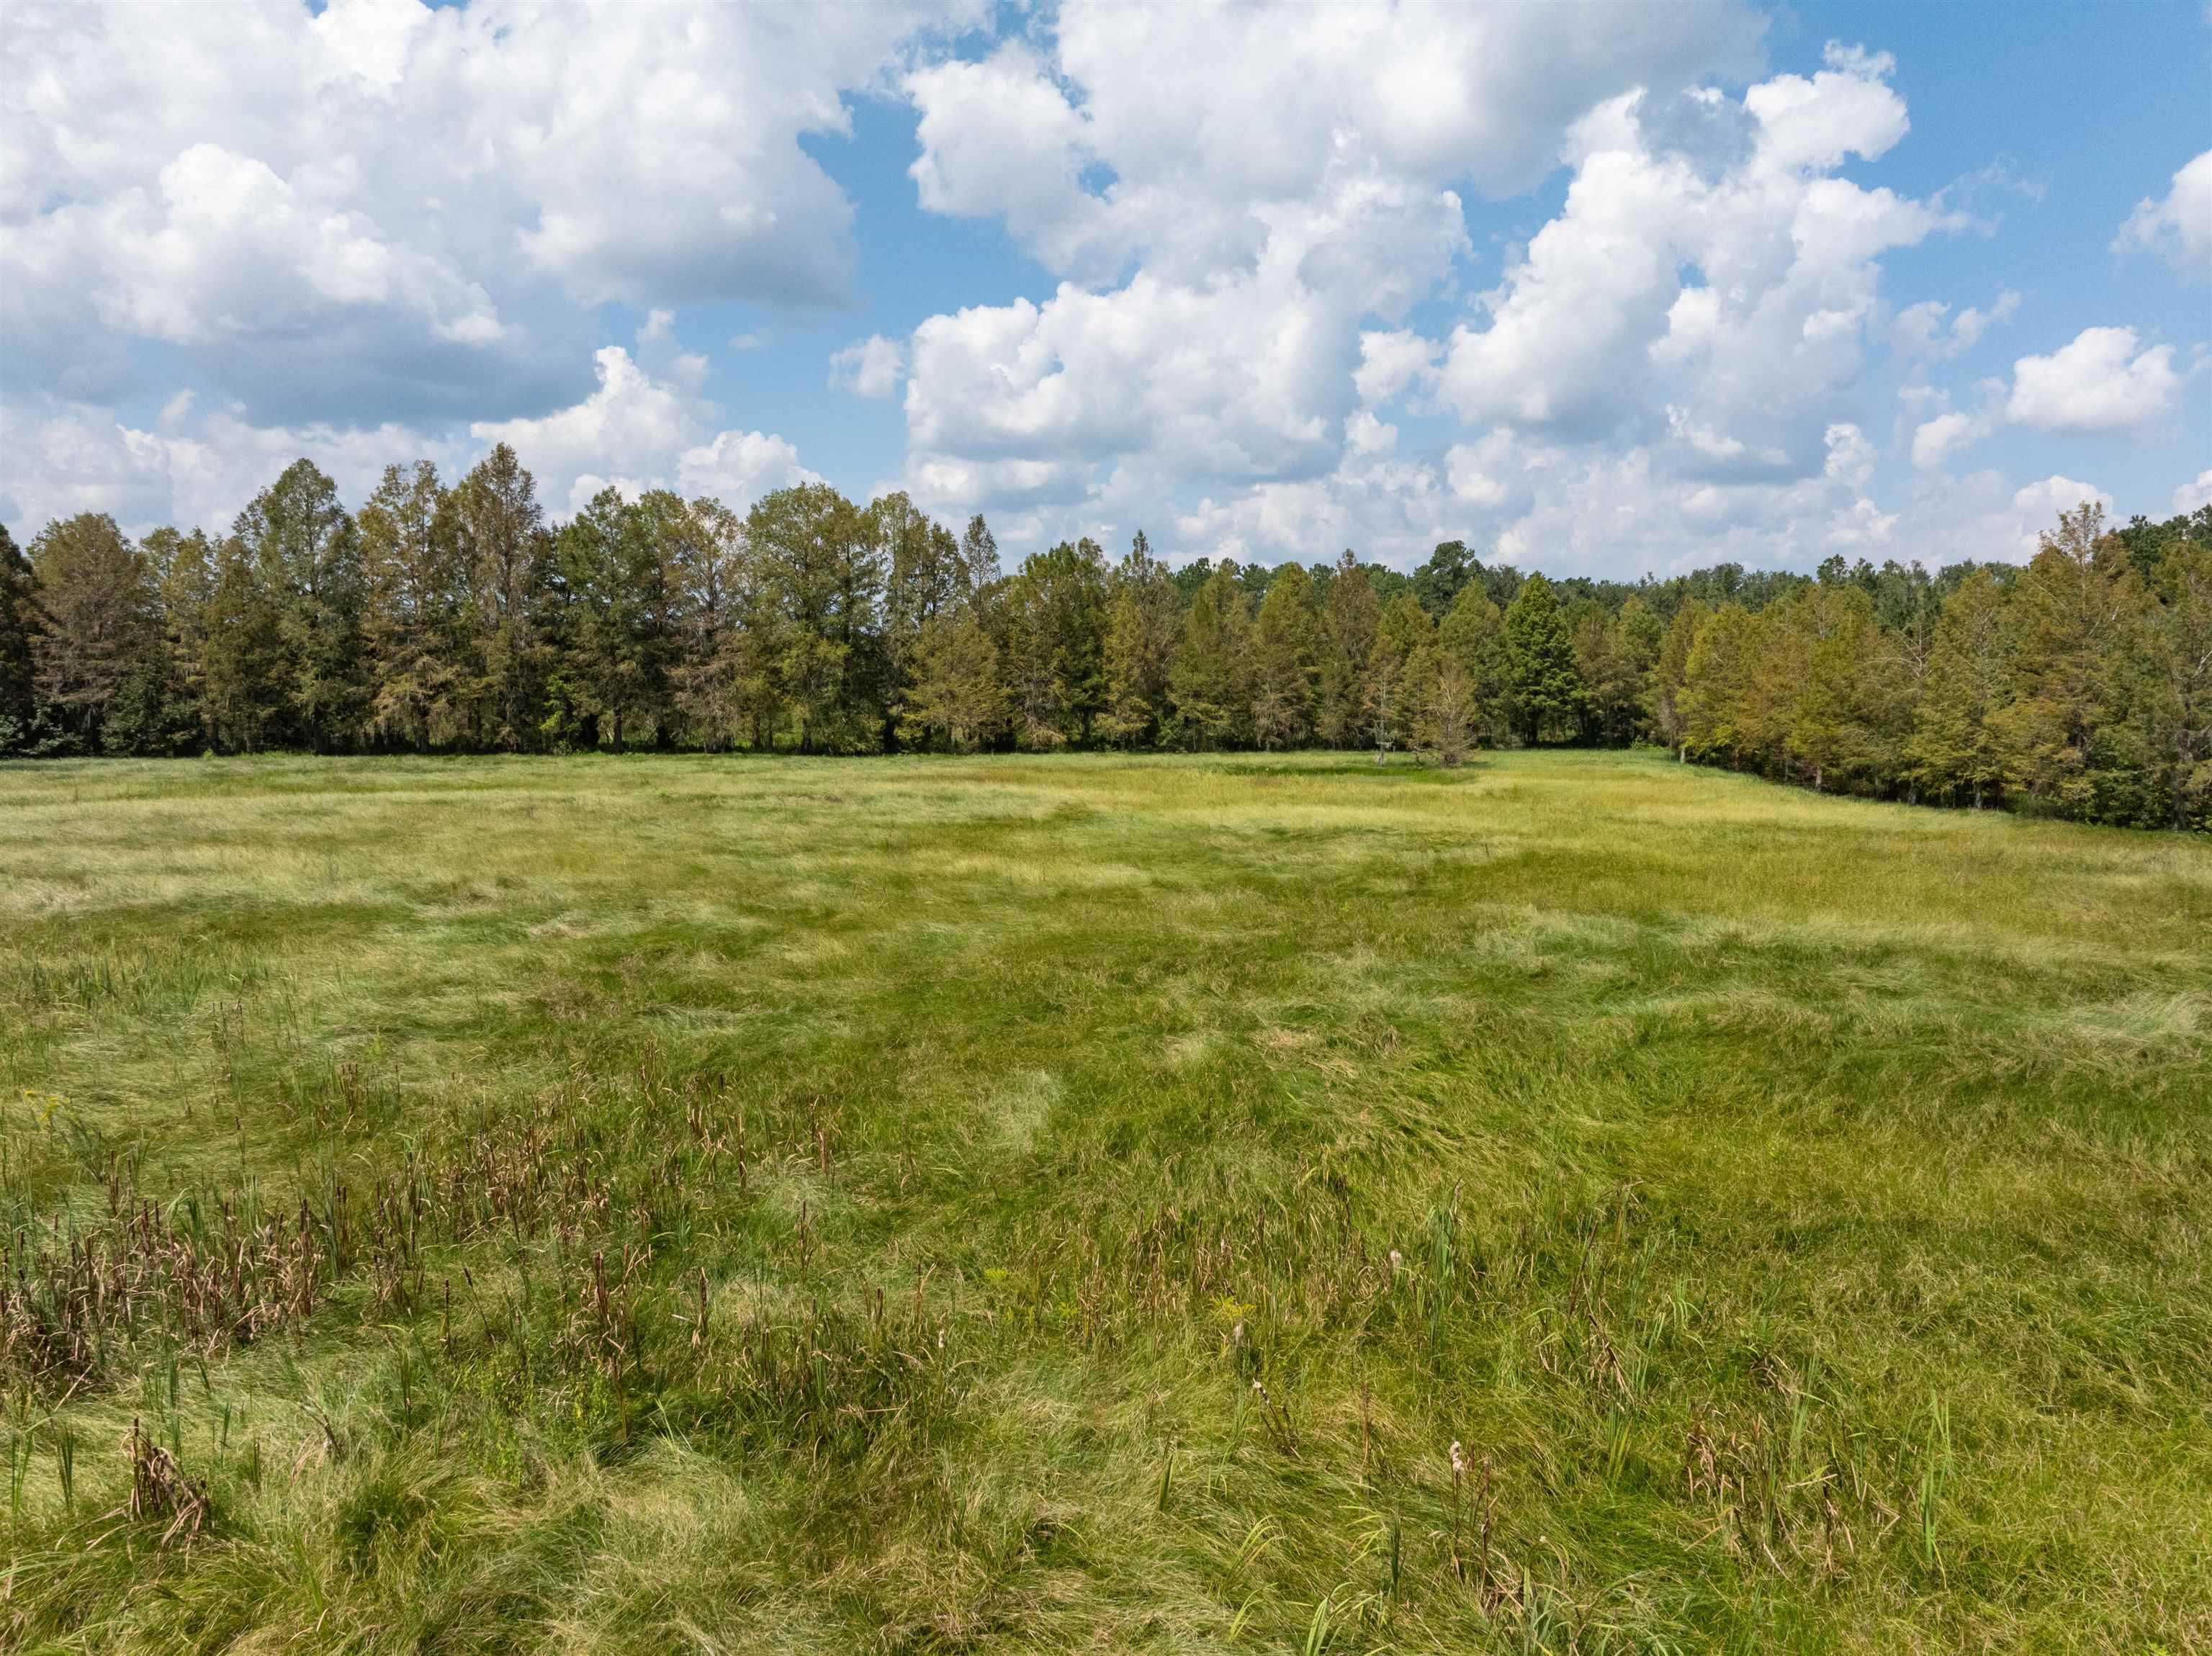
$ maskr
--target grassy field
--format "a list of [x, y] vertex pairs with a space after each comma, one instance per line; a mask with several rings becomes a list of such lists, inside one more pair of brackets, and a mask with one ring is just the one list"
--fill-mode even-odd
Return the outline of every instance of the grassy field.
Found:
[[1350, 759], [248, 761], [0, 766], [0, 1198], [9, 1237], [1, 1374], [9, 1483], [0, 1647], [78, 1650], [804, 1652], [2206, 1651], [2212, 1635], [2212, 845], [2187, 839], [1828, 799], [1637, 755], [1531, 752], [1443, 773]]

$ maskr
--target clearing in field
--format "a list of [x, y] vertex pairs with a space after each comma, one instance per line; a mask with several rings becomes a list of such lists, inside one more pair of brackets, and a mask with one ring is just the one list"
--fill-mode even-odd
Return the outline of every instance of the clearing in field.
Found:
[[1337, 758], [286, 761], [0, 767], [0, 1118], [4, 1119], [7, 1546], [0, 1645], [76, 1649], [799, 1652], [2132, 1651], [2212, 1647], [2212, 847], [2198, 840], [1837, 801], [1635, 755], [1513, 753], [1451, 773]]

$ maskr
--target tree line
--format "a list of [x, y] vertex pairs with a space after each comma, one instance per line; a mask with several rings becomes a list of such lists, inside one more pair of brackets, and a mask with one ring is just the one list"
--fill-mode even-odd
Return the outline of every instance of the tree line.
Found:
[[0, 526], [0, 753], [28, 755], [568, 750], [635, 746], [823, 753], [1018, 749], [1349, 749], [1410, 751], [1446, 766], [1481, 745], [1662, 743], [1679, 755], [1828, 791], [2148, 826], [2212, 826], [2212, 512], [2113, 528], [2094, 503], [2064, 514], [2027, 566], [1825, 563], [1815, 576], [1718, 567], [1632, 583], [1527, 576], [1446, 542], [1412, 575], [1358, 561], [1164, 565], [1140, 533], [1117, 560], [1086, 537], [1029, 555], [1008, 573], [981, 515], [957, 534], [895, 493], [861, 507], [822, 483], [777, 490], [741, 515], [715, 500], [605, 490], [566, 524], [550, 523], [518, 456], [503, 445], [451, 485], [428, 463], [391, 467], [357, 513], [308, 460], [295, 462], [217, 537], [164, 527], [134, 543], [104, 514], [50, 522], [23, 553]]

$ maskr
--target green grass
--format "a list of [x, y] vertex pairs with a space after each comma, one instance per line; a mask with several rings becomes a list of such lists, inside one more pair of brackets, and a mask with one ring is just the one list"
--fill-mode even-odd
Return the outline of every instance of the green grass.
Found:
[[2197, 840], [1834, 800], [1631, 754], [1490, 755], [1455, 774], [1340, 759], [246, 761], [0, 767], [0, 1219], [10, 1230], [4, 1384], [9, 1523], [0, 1647], [66, 1649], [755, 1652], [2161, 1651], [2212, 1648], [2212, 846]]

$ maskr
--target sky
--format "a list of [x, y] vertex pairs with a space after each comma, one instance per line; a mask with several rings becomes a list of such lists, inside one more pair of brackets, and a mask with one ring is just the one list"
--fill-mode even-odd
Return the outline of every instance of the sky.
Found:
[[2206, 4], [1169, 5], [444, 5], [398, 0], [52, 7], [10, 0], [0, 23], [0, 518], [21, 541], [54, 516], [106, 511], [134, 534], [164, 523], [218, 531], [295, 457], [313, 458], [357, 504], [387, 464], [428, 458], [454, 476], [500, 440], [514, 446], [557, 519], [607, 486], [712, 494], [740, 508], [771, 488], [821, 478], [859, 499], [899, 488], [947, 522], [981, 511], [1011, 557], [1086, 533], [1116, 554], [1139, 529], [1170, 560], [1364, 557], [1409, 569], [1447, 538], [1527, 569], [1624, 577], [1708, 566], [2021, 557], [2081, 500], [2160, 519], [2212, 500], [2212, 15]]

